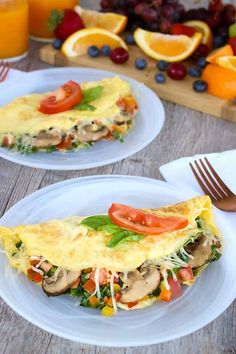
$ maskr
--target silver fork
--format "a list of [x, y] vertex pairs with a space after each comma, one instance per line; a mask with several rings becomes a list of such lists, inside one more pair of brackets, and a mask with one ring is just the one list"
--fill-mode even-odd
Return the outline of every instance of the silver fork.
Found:
[[204, 193], [208, 195], [211, 199], [213, 204], [218, 208], [222, 210], [231, 212], [236, 211], [236, 196], [227, 186], [219, 176], [214, 169], [206, 157], [204, 160], [199, 158], [199, 161], [194, 161], [195, 165], [194, 167], [192, 163], [189, 164], [195, 177], [197, 181]]
[[0, 60], [0, 83], [4, 82], [6, 79], [8, 75], [11, 68], [10, 64], [9, 63], [2, 60], [1, 62]]

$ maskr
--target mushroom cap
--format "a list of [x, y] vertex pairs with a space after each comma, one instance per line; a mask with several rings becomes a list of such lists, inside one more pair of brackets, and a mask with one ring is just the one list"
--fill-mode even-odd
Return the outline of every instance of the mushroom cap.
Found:
[[52, 277], [44, 278], [42, 285], [43, 291], [49, 296], [57, 296], [62, 294], [72, 286], [78, 279], [81, 273], [80, 271], [68, 271], [60, 269], [57, 273], [57, 270], [54, 275]]

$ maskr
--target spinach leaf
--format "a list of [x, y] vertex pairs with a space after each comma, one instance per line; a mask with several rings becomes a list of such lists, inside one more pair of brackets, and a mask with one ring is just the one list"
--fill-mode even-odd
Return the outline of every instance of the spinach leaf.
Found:
[[15, 247], [19, 250], [22, 245], [22, 241], [19, 241], [19, 242], [15, 244]]
[[111, 234], [113, 234], [120, 231], [121, 230], [119, 226], [112, 224], [107, 224], [109, 225], [104, 225], [97, 228], [97, 231], [105, 231]]
[[108, 247], [112, 248], [119, 244], [121, 244], [128, 241], [136, 241], [136, 242], [144, 238], [144, 236], [139, 234], [137, 234], [127, 230], [125, 230], [119, 229], [121, 230], [113, 235], [113, 236], [107, 245]]
[[95, 216], [91, 216], [85, 219], [81, 222], [81, 224], [92, 228], [96, 230], [98, 230], [98, 228], [103, 226], [105, 225], [109, 225], [113, 223], [109, 217], [110, 216], [102, 215], [99, 215]]
[[130, 235], [122, 239], [119, 243], [119, 244], [129, 241], [135, 241], [135, 242], [139, 241], [144, 238], [144, 236], [139, 234], [134, 234]]
[[80, 104], [87, 104], [101, 97], [101, 96], [103, 92], [103, 86], [97, 86], [95, 87], [83, 90], [83, 98]]
[[85, 103], [82, 103], [74, 107], [75, 110], [84, 111], [95, 111], [96, 109], [93, 105]]

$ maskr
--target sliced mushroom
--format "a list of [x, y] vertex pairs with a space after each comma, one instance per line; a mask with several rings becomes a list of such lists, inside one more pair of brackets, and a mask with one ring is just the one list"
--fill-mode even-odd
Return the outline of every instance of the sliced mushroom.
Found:
[[84, 125], [75, 135], [75, 137], [78, 141], [83, 142], [89, 142], [96, 141], [107, 135], [109, 131], [105, 126], [100, 127], [99, 129], [95, 130], [94, 129], [92, 125]]
[[52, 130], [47, 132], [48, 131], [43, 130], [39, 132], [39, 133], [35, 140], [34, 145], [35, 146], [38, 148], [45, 148], [53, 146], [55, 146], [61, 143], [62, 139], [62, 138], [61, 134], [57, 132]]
[[72, 271], [60, 270], [60, 268], [58, 272], [57, 270], [54, 275], [52, 277], [44, 278], [42, 285], [43, 291], [49, 296], [55, 296], [60, 295], [62, 294], [72, 286], [78, 279], [81, 273], [80, 271]]
[[195, 242], [191, 243], [188, 244], [185, 248], [186, 251], [194, 257], [194, 258], [190, 260], [188, 264], [193, 268], [199, 267], [207, 263], [211, 255], [212, 251], [211, 246], [207, 241], [206, 237], [202, 234]]
[[122, 292], [122, 296], [120, 301], [123, 303], [127, 303], [137, 301], [141, 299], [148, 294], [154, 291], [158, 286], [160, 282], [160, 275], [159, 271], [155, 268], [144, 268], [141, 274], [138, 270], [134, 271], [128, 273], [128, 283], [127, 281], [128, 288], [124, 289]]

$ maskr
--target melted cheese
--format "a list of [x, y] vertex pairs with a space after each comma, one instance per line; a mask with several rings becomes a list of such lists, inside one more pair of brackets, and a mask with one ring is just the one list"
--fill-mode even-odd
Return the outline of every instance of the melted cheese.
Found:
[[79, 111], [73, 110], [51, 115], [47, 115], [39, 112], [38, 108], [41, 100], [49, 94], [33, 94], [17, 98], [13, 101], [0, 109], [0, 134], [8, 134], [21, 135], [26, 133], [32, 135], [36, 134], [42, 130], [47, 130], [52, 127], [55, 127], [65, 132], [74, 127], [77, 123], [84, 124], [89, 123], [94, 120], [96, 120], [107, 126], [112, 125], [114, 117], [120, 113], [120, 109], [116, 103], [120, 97], [123, 97], [131, 94], [131, 88], [129, 84], [118, 77], [104, 79], [98, 82], [89, 82], [81, 84], [82, 89], [86, 89], [100, 85], [103, 86], [103, 93], [101, 97], [91, 103], [97, 109], [93, 112], [87, 111]]

